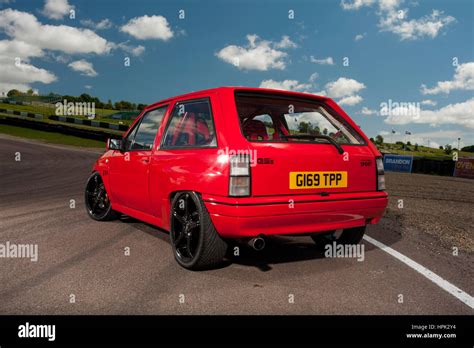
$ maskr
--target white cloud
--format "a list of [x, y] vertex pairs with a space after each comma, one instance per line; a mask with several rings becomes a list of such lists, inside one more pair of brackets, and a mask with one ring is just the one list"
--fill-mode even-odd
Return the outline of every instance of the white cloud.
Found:
[[89, 19], [81, 20], [80, 23], [84, 26], [94, 29], [99, 30], [110, 29], [113, 25], [113, 23], [108, 19], [106, 18], [98, 22], [95, 22]]
[[117, 48], [119, 48], [126, 52], [131, 54], [134, 56], [139, 56], [145, 51], [145, 47], [141, 45], [135, 46], [130, 45], [126, 44], [129, 42], [124, 42], [116, 45], [114, 46]]
[[71, 57], [66, 55], [50, 53], [50, 56], [56, 61], [60, 63], [66, 64], [67, 63], [71, 61]]
[[345, 10], [357, 10], [362, 7], [364, 6], [368, 6], [372, 5], [375, 1], [376, 0], [355, 0], [351, 1], [343, 0], [341, 2], [341, 7]]
[[399, 18], [396, 12], [391, 13], [384, 19], [380, 21], [379, 25], [382, 31], [388, 31], [398, 35], [403, 40], [413, 40], [420, 39], [424, 37], [434, 38], [438, 36], [442, 28], [455, 21], [454, 17], [450, 16], [444, 16], [442, 11], [433, 10], [431, 14], [417, 19], [407, 20]]
[[27, 63], [23, 63], [16, 66], [12, 60], [9, 61], [2, 59], [0, 69], [0, 74], [2, 82], [7, 81], [10, 83], [18, 83], [22, 84], [34, 82], [50, 83], [56, 80], [55, 75], [44, 69], [41, 69]]
[[320, 96], [328, 97], [327, 96], [327, 92], [324, 90], [319, 90], [321, 91], [317, 91], [312, 94], [314, 94]]
[[[260, 39], [256, 34], [250, 34], [246, 36], [249, 45], [244, 46], [230, 45], [223, 48], [215, 54], [218, 58], [243, 70], [255, 70], [266, 71], [270, 69], [277, 69], [282, 70], [286, 68], [285, 58], [287, 57], [287, 53], [281, 50], [282, 46], [282, 42], [286, 42], [285, 37], [279, 42], [274, 42]], [[288, 43], [284, 45], [288, 48]]]
[[9, 57], [13, 58], [18, 57], [23, 60], [27, 60], [31, 57], [41, 57], [45, 55], [42, 49], [38, 47], [21, 41], [9, 40], [0, 40], [0, 57]]
[[[0, 90], [4, 92], [14, 88], [24, 91], [31, 88], [30, 83], [43, 83], [48, 84], [58, 79], [52, 72], [30, 64], [29, 59], [35, 57], [51, 57], [57, 61], [63, 63], [69, 62], [69, 55], [86, 53], [107, 54], [115, 46], [89, 29], [81, 29], [64, 25], [45, 25], [39, 22], [35, 16], [29, 13], [10, 9], [0, 10], [0, 31], [10, 38], [9, 40], [0, 40]], [[90, 70], [88, 74], [94, 74]]]
[[66, 15], [70, 13], [70, 9], [71, 10], [75, 8], [69, 4], [67, 0], [46, 0], [45, 3], [42, 13], [47, 17], [51, 19], [59, 20], [61, 19]]
[[378, 11], [376, 12], [379, 19], [378, 25], [381, 31], [387, 31], [395, 34], [399, 36], [401, 40], [413, 40], [420, 39], [425, 37], [434, 38], [438, 36], [444, 28], [455, 21], [454, 17], [444, 15], [442, 11], [434, 10], [430, 14], [417, 19], [408, 20], [408, 9], [400, 7], [402, 0], [356, 0], [352, 1], [342, 0], [341, 7], [345, 10], [358, 10], [362, 7], [378, 4]]
[[314, 72], [314, 73], [310, 75], [309, 80], [309, 82], [314, 83], [319, 76], [320, 75], [316, 72]]
[[297, 44], [292, 41], [287, 35], [284, 35], [281, 41], [275, 44], [275, 48], [284, 49], [292, 48], [296, 48], [297, 46]]
[[6, 93], [11, 89], [17, 89], [22, 91], [26, 91], [31, 88], [30, 83], [38, 82], [47, 84], [56, 80], [56, 76], [52, 73], [44, 69], [39, 68], [29, 63], [29, 59], [35, 57], [41, 57], [45, 54], [40, 48], [20, 41], [10, 40], [0, 40], [0, 93]]
[[352, 96], [354, 95], [366, 87], [364, 84], [357, 81], [356, 80], [343, 77], [341, 77], [335, 81], [330, 82], [325, 86], [329, 97], [334, 98], [338, 98]]
[[399, 7], [403, 1], [404, 0], [379, 0], [378, 2], [381, 10], [389, 11]]
[[317, 93], [321, 95], [326, 95], [331, 98], [341, 98], [338, 100], [338, 104], [352, 106], [357, 104], [363, 101], [363, 98], [356, 94], [367, 87], [364, 84], [353, 79], [345, 78], [346, 77], [341, 77], [334, 81], [330, 82], [325, 85], [325, 90]]
[[359, 41], [363, 39], [366, 35], [365, 33], [363, 34], [358, 34], [354, 37], [354, 41]]
[[0, 57], [0, 92], [5, 93], [12, 89], [17, 89], [23, 91], [30, 89], [30, 83], [38, 82], [46, 84], [56, 81], [56, 76], [52, 73], [44, 69], [32, 65], [26, 62], [22, 62], [16, 65], [15, 58], [3, 56], [4, 57]]
[[139, 56], [145, 51], [145, 47], [141, 45], [139, 45], [131, 48], [130, 53], [135, 56]]
[[281, 90], [296, 91], [306, 91], [311, 88], [311, 84], [308, 84], [300, 83], [296, 80], [292, 80], [276, 81], [269, 79], [271, 80], [265, 80], [261, 82], [259, 87], [262, 88], [277, 89]]
[[369, 108], [364, 106], [361, 110], [360, 113], [361, 114], [367, 116], [375, 115], [378, 114], [378, 111]]
[[428, 88], [425, 84], [421, 86], [421, 92], [426, 95], [427, 94], [437, 94], [442, 93], [449, 94], [453, 90], [474, 90], [474, 62], [470, 62], [461, 64], [456, 67], [454, 76], [452, 81], [443, 81], [437, 82], [436, 86], [432, 88]]
[[71, 54], [76, 53], [89, 53], [104, 54], [109, 52], [113, 45], [89, 29], [79, 29], [74, 27], [63, 25], [46, 25], [39, 23], [35, 16], [29, 13], [8, 9], [0, 11], [0, 30], [4, 31], [6, 35], [16, 40], [35, 46], [40, 49], [56, 50]]
[[334, 65], [334, 61], [332, 57], [329, 57], [321, 59], [317, 59], [313, 56], [310, 56], [310, 60], [313, 64], [314, 63], [322, 65]]
[[430, 99], [426, 99], [426, 100], [421, 101], [421, 105], [434, 106], [438, 105], [437, 104], [437, 102]]
[[363, 99], [361, 96], [357, 95], [354, 95], [350, 96], [344, 97], [338, 101], [338, 104], [342, 105], [346, 105], [351, 106], [355, 105], [363, 101]]
[[140, 17], [136, 17], [130, 20], [128, 23], [121, 27], [121, 31], [129, 34], [134, 37], [138, 39], [144, 40], [151, 39], [156, 39], [160, 40], [167, 41], [172, 38], [174, 34], [166, 18], [162, 16], [158, 15], [148, 16], [147, 15]]
[[67, 65], [73, 70], [81, 73], [81, 75], [92, 77], [94, 77], [98, 75], [98, 74], [94, 69], [92, 63], [89, 62], [83, 59], [77, 61], [71, 62], [71, 63]]
[[402, 125], [414, 123], [421, 124], [428, 124], [432, 126], [436, 126], [444, 124], [455, 124], [470, 128], [474, 128], [474, 98], [467, 100], [468, 101], [448, 105], [436, 110], [420, 110], [420, 114], [398, 114], [394, 112], [385, 119], [384, 122], [390, 124]]
[[[276, 81], [271, 79], [262, 81], [259, 87], [266, 88], [277, 89], [309, 93], [321, 96], [327, 96], [331, 98], [339, 98], [337, 102], [341, 105], [353, 106], [363, 101], [363, 99], [360, 95], [356, 94], [366, 87], [364, 84], [352, 79], [342, 77], [325, 85], [325, 89], [314, 93], [314, 82], [318, 75], [317, 73], [313, 73], [309, 78], [308, 83], [301, 83], [297, 80], [290, 80]], [[368, 110], [367, 108], [363, 108], [363, 110]]]

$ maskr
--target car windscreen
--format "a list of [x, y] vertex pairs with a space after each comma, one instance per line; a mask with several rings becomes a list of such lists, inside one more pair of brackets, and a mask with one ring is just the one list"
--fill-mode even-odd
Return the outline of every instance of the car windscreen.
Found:
[[235, 98], [242, 133], [249, 141], [270, 142], [321, 142], [325, 143], [334, 141], [339, 144], [365, 144], [364, 140], [357, 131], [350, 126], [345, 119], [322, 102], [286, 96], [277, 96], [264, 94], [237, 92]]

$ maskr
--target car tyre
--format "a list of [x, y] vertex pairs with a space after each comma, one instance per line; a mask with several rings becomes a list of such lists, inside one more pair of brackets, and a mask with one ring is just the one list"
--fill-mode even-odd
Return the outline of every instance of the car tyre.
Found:
[[199, 194], [192, 191], [184, 191], [176, 194], [171, 203], [170, 230], [170, 236], [173, 252], [176, 260], [182, 267], [192, 270], [201, 270], [214, 268], [222, 263], [227, 251], [228, 247], [227, 243], [221, 238], [214, 227], [207, 210]]
[[102, 178], [98, 172], [94, 172], [88, 179], [86, 184], [85, 193], [85, 204], [86, 210], [89, 216], [93, 219], [97, 221], [107, 221], [117, 219], [121, 214], [112, 209], [112, 206], [104, 184]]

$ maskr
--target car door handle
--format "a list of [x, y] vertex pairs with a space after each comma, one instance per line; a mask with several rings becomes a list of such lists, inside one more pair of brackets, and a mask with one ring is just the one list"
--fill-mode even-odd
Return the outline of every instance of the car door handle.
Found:
[[146, 157], [144, 158], [143, 158], [140, 160], [144, 163], [149, 163], [150, 161], [150, 159]]

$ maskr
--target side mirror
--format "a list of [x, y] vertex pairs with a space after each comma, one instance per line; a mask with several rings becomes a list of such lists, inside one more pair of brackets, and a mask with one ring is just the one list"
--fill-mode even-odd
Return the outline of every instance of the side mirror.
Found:
[[106, 149], [109, 150], [121, 150], [122, 148], [122, 140], [120, 139], [109, 138], [108, 140], [107, 138], [107, 142]]

